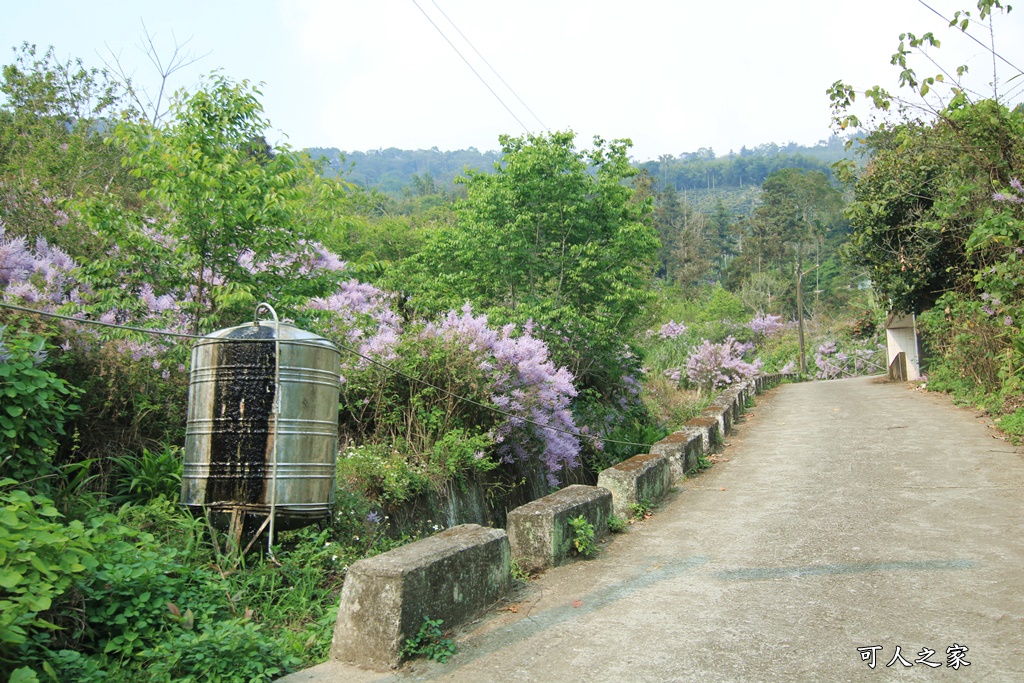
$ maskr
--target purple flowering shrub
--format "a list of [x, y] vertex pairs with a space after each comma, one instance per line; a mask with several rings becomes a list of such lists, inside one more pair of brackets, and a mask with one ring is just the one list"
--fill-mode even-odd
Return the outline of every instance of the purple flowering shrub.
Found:
[[[46, 336], [55, 347], [52, 369], [58, 376], [83, 390], [80, 400], [81, 411], [67, 430], [78, 435], [73, 450], [62, 446], [58, 458], [89, 458], [95, 455], [141, 450], [143, 443], [178, 438], [183, 430], [187, 387], [188, 345], [166, 337], [157, 337], [68, 321], [45, 322], [35, 316], [4, 310], [3, 318], [23, 321]], [[11, 304], [109, 323], [184, 332], [186, 320], [175, 296], [165, 293], [158, 294], [150, 283], [134, 283], [124, 274], [111, 288], [96, 287], [83, 276], [84, 269], [66, 253], [41, 238], [31, 241], [23, 237], [9, 237], [0, 223], [0, 299]]]
[[816, 368], [815, 379], [824, 380], [855, 376], [881, 374], [886, 371], [885, 346], [873, 338], [857, 340], [844, 340], [841, 344], [832, 340], [821, 343], [814, 354], [814, 360]]
[[775, 335], [786, 329], [786, 324], [782, 321], [782, 316], [769, 314], [762, 314], [758, 313], [747, 325], [754, 333], [760, 337], [770, 337]]
[[686, 333], [688, 327], [682, 323], [677, 323], [673, 320], [670, 320], [669, 322], [661, 326], [657, 334], [663, 339], [675, 339]]
[[752, 349], [730, 337], [718, 345], [705, 339], [700, 345], [693, 348], [686, 364], [687, 379], [704, 394], [757, 375], [762, 366], [761, 361], [747, 362], [742, 357]]
[[[319, 318], [320, 330], [358, 352], [343, 361], [343, 425], [353, 440], [396, 444], [413, 460], [419, 459], [426, 470], [439, 464], [430, 458], [438, 455], [435, 445], [448, 437], [447, 452], [453, 452], [454, 442], [447, 435], [456, 430], [467, 440], [479, 439], [471, 458], [460, 458], [466, 469], [485, 469], [497, 462], [540, 465], [552, 486], [558, 483], [558, 472], [577, 466], [580, 445], [570, 403], [577, 393], [570, 372], [552, 363], [546, 343], [534, 336], [532, 323], [520, 331], [513, 325], [493, 329], [484, 315], [474, 315], [468, 303], [460, 312], [450, 311], [437, 321], [403, 324], [391, 307], [392, 297], [374, 286], [350, 280], [334, 297], [310, 300], [310, 311], [329, 314]], [[388, 371], [372, 362], [384, 363], [401, 371], [405, 377]], [[452, 394], [472, 398], [478, 405], [457, 400]], [[407, 377], [424, 380], [430, 387]]]

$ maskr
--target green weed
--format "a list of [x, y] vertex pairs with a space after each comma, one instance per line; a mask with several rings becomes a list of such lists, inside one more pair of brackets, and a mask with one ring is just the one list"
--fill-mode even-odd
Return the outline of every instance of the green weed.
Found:
[[572, 548], [576, 554], [588, 557], [596, 553], [597, 549], [595, 542], [595, 534], [593, 525], [581, 515], [568, 521], [573, 530]]
[[645, 520], [652, 516], [652, 509], [648, 500], [644, 499], [636, 503], [631, 504], [629, 508], [632, 515], [635, 520]]
[[513, 580], [521, 583], [525, 583], [529, 580], [530, 576], [526, 570], [522, 568], [517, 559], [513, 558], [510, 565], [510, 573]]
[[434, 620], [427, 618], [423, 623], [417, 635], [406, 640], [401, 652], [402, 658], [409, 658], [421, 655], [438, 662], [444, 663], [457, 652], [456, 644], [452, 639], [445, 636], [440, 627], [444, 620]]

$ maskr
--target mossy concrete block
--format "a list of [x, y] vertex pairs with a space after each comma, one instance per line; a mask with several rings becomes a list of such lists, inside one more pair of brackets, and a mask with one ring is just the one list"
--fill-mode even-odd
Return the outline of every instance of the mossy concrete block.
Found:
[[568, 520], [581, 516], [594, 526], [595, 541], [608, 533], [608, 519], [612, 510], [612, 495], [607, 489], [581, 485], [573, 485], [514, 509], [508, 515], [508, 534], [512, 555], [523, 570], [531, 572], [543, 570], [562, 563], [570, 554], [574, 532]]
[[637, 455], [599, 473], [598, 486], [611, 491], [613, 513], [621, 517], [630, 517], [630, 507], [641, 502], [652, 503], [661, 500], [672, 486], [673, 480], [670, 458], [664, 455], [651, 453]]
[[331, 651], [332, 659], [377, 669], [395, 668], [400, 662], [402, 648], [407, 639], [416, 635], [426, 619], [443, 619], [445, 629], [456, 627], [472, 619], [510, 591], [511, 587], [509, 540], [503, 530], [468, 524], [456, 526], [438, 534], [373, 557], [357, 561], [349, 567], [342, 592]]
[[714, 417], [704, 416], [693, 418], [686, 423], [686, 428], [694, 430], [701, 434], [702, 449], [702, 453], [711, 453], [717, 443], [722, 438], [719, 420]]
[[729, 425], [725, 429], [726, 433], [731, 430], [731, 425], [735, 423], [739, 416], [739, 391], [737, 387], [730, 387], [722, 392], [708, 408], [715, 409], [720, 409], [724, 412], [728, 412]]
[[681, 481], [686, 473], [693, 471], [698, 465], [700, 457], [704, 452], [705, 431], [698, 427], [685, 426], [652, 445], [650, 449], [650, 453], [667, 456], [673, 481]]
[[701, 416], [713, 419], [717, 422], [719, 436], [723, 437], [730, 432], [732, 423], [732, 411], [731, 404], [714, 403], [701, 412]]
[[[650, 453], [665, 456], [668, 460], [673, 481], [677, 481], [682, 479], [686, 471], [685, 462], [686, 447], [692, 436], [686, 429], [670, 434], [650, 447]], [[603, 486], [599, 480], [599, 486]]]
[[699, 466], [701, 457], [706, 452], [704, 446], [704, 436], [702, 430], [685, 426], [684, 431], [687, 435], [687, 440], [685, 448], [683, 467], [684, 475], [696, 471]]

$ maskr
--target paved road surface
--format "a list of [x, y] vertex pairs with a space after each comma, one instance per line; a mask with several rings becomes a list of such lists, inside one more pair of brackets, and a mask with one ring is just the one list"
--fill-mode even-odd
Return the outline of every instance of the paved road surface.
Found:
[[[765, 395], [729, 439], [721, 461], [711, 471], [687, 481], [647, 521], [612, 539], [596, 560], [576, 562], [544, 573], [517, 596], [516, 611], [496, 612], [459, 634], [460, 653], [446, 664], [417, 661], [392, 674], [374, 674], [329, 663], [287, 679], [291, 681], [807, 681], [1024, 681], [1024, 458], [970, 410], [952, 407], [947, 400], [873, 378], [781, 386]], [[948, 667], [947, 647], [966, 646], [959, 669]], [[875, 647], [874, 670], [857, 649]], [[897, 647], [909, 667], [893, 659]], [[926, 665], [922, 649], [934, 650]]]

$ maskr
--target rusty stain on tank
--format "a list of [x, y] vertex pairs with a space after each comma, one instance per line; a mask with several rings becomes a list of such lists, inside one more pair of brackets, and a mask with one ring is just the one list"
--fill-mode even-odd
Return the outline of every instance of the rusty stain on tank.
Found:
[[236, 343], [225, 342], [216, 347], [214, 362], [216, 370], [213, 395], [215, 422], [210, 445], [210, 475], [206, 490], [205, 503], [212, 504], [228, 501], [258, 504], [264, 501], [272, 433], [271, 426], [275, 393], [275, 357], [274, 330], [268, 326], [253, 325], [233, 330], [226, 339], [269, 339], [266, 343], [243, 341]]

